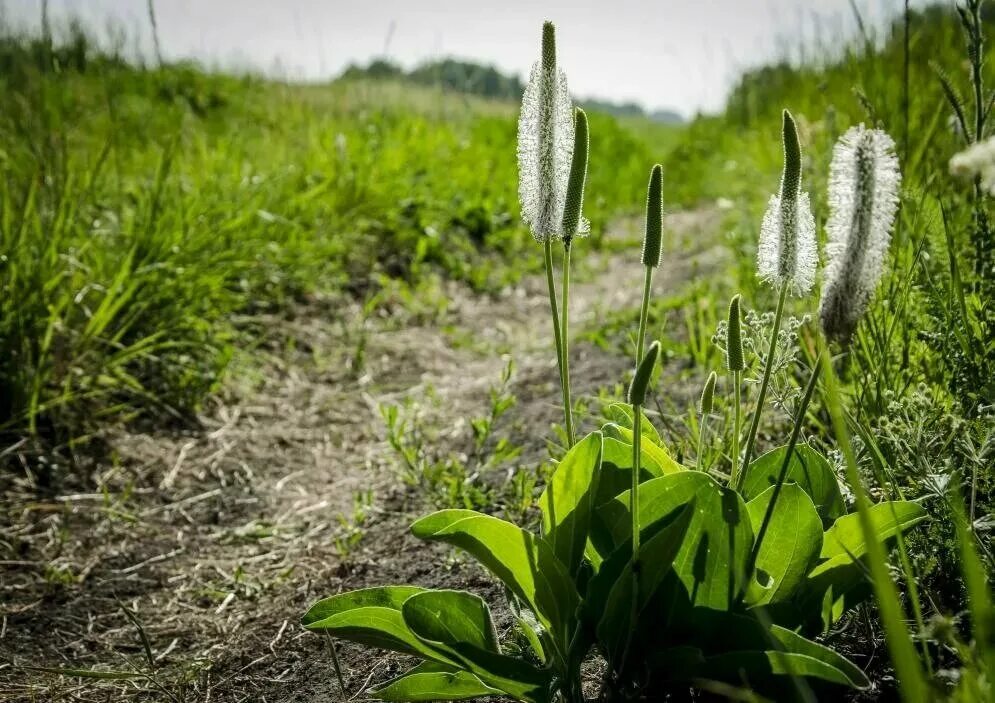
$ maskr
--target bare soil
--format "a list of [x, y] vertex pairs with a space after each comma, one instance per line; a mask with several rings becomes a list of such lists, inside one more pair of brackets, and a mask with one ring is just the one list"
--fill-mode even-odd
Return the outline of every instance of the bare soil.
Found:
[[[392, 654], [340, 645], [347, 696], [340, 693], [327, 642], [298, 626], [301, 613], [317, 598], [353, 588], [391, 583], [468, 588], [500, 601], [502, 595], [488, 575], [447, 548], [423, 544], [408, 535], [408, 524], [426, 508], [424, 498], [398, 481], [395, 456], [385, 441], [379, 405], [434, 396], [440, 438], [455, 438], [469, 433], [465, 418], [483, 412], [510, 352], [517, 368], [510, 388], [517, 397], [514, 422], [525, 447], [514, 468], [533, 467], [544, 458], [551, 425], [561, 419], [545, 277], [531, 276], [497, 296], [480, 296], [457, 284], [446, 284], [447, 310], [429, 320], [412, 319], [404, 313], [364, 317], [356, 306], [333, 308], [319, 301], [278, 317], [259, 316], [243, 322], [259, 339], [250, 364], [241, 364], [193, 431], [118, 431], [105, 438], [111, 454], [85, 471], [71, 470], [57, 483], [44, 485], [39, 457], [21, 448], [24, 470], [0, 477], [0, 701], [108, 701], [325, 702], [361, 699], [364, 685], [397, 674], [404, 662]], [[576, 330], [596, 324], [605, 313], [638, 306], [642, 273], [637, 252], [588, 254], [580, 242], [575, 254], [580, 270], [572, 290], [571, 315]], [[658, 290], [674, 290], [714, 259], [719, 213], [709, 210], [669, 216], [667, 233], [692, 243], [698, 261], [668, 258], [656, 279]], [[571, 355], [575, 393], [584, 397], [621, 380], [632, 360], [587, 343], [574, 343]], [[372, 490], [373, 501], [358, 543], [348, 550], [335, 543], [348, 529], [357, 494]], [[116, 682], [62, 676], [30, 666], [144, 672], [152, 676]], [[143, 637], [154, 662], [149, 667]], [[365, 363], [356, 364], [361, 346]]]

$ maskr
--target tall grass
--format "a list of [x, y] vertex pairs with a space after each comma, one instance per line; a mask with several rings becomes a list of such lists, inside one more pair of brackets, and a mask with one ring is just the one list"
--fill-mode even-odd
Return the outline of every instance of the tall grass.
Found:
[[[985, 126], [974, 107], [977, 95], [984, 96], [992, 45], [970, 39], [975, 22], [981, 40], [992, 25], [993, 7], [970, 0], [956, 12], [952, 4], [907, 11], [879, 36], [837, 37], [842, 50], [798, 64], [785, 61], [747, 73], [733, 90], [723, 115], [700, 118], [690, 125], [664, 166], [674, 184], [671, 196], [684, 204], [725, 198], [732, 202], [727, 220], [736, 252], [725, 292], [746, 291], [745, 298], [773, 308], [772, 295], [761, 287], [752, 270], [756, 224], [766, 203], [765, 184], [776, 178], [781, 156], [774, 137], [781, 105], [795, 113], [807, 157], [803, 176], [810, 184], [817, 221], [826, 223], [825, 180], [833, 143], [848, 126], [862, 122], [898, 135], [904, 185], [899, 220], [876, 301], [837, 361], [835, 391], [823, 390], [825, 407], [844, 406], [854, 409], [842, 417], [810, 414], [809, 422], [816, 434], [835, 434], [854, 451], [846, 453], [847, 477], [862, 476], [875, 496], [921, 500], [934, 517], [928, 528], [897, 545], [907, 603], [896, 603], [883, 582], [884, 556], [874, 558], [882, 614], [907, 699], [934, 697], [957, 688], [933, 676], [926, 691], [913, 660], [918, 656], [927, 676], [953, 669], [960, 671], [964, 701], [984, 690], [984, 664], [991, 651], [984, 619], [945, 631], [935, 624], [968, 612], [995, 571], [983, 516], [995, 512], [995, 474], [991, 465], [992, 377], [991, 335], [985, 334], [988, 305], [979, 294], [995, 277], [977, 268], [986, 254], [977, 241], [989, 241], [990, 199], [949, 176], [949, 158]], [[915, 630], [894, 626], [902, 607], [912, 608]], [[950, 93], [962, 95], [963, 121], [950, 106]], [[975, 509], [962, 512], [958, 507], [962, 495], [970, 496]], [[917, 653], [901, 639], [919, 639]]]
[[[234, 312], [284, 309], [316, 292], [367, 298], [391, 278], [414, 288], [430, 277], [447, 276], [483, 291], [496, 290], [529, 270], [518, 255], [529, 236], [518, 226], [513, 159], [516, 109], [512, 104], [460, 97], [398, 83], [344, 81], [324, 86], [298, 86], [206, 73], [193, 64], [130, 66], [112, 49], [97, 48], [83, 28], [73, 24], [58, 41], [0, 30], [0, 147], [2, 276], [0, 283], [0, 426], [14, 434], [26, 432], [60, 440], [73, 439], [113, 421], [144, 415], [189, 419], [222, 377], [240, 332], [231, 322]], [[641, 208], [635, 193], [650, 149], [646, 141], [602, 114], [590, 116], [601, 137], [591, 150], [615, 161], [616, 171], [591, 179], [588, 213], [599, 233], [620, 210]]]

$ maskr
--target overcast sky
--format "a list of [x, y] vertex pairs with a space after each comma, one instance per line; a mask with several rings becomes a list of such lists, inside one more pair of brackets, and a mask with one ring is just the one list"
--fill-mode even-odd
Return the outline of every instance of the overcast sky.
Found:
[[[541, 21], [549, 18], [558, 24], [559, 59], [575, 96], [637, 101], [649, 108], [674, 108], [683, 113], [719, 109], [734, 77], [744, 68], [789, 54], [796, 57], [800, 46], [820, 41], [827, 46], [840, 46], [839, 37], [852, 36], [856, 26], [849, 0], [578, 0], [477, 2], [470, 0], [154, 0], [162, 49], [166, 58], [195, 57], [215, 67], [249, 67], [290, 79], [318, 80], [336, 75], [350, 62], [364, 62], [383, 54], [407, 67], [441, 55], [475, 59], [524, 76], [538, 55]], [[146, 0], [48, 0], [52, 18], [75, 15], [102, 30], [112, 18], [127, 31], [132, 47], [152, 55]], [[854, 0], [868, 26], [883, 27], [887, 18], [900, 9], [902, 0]], [[17, 23], [38, 25], [42, 0], [0, 0]]]

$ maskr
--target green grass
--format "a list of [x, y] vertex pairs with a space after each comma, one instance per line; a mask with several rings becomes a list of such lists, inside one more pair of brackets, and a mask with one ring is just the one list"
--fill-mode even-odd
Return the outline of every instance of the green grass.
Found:
[[[384, 288], [411, 287], [438, 276], [462, 281], [482, 292], [495, 290], [542, 264], [528, 233], [519, 225], [515, 152], [517, 106], [393, 82], [345, 81], [319, 86], [300, 86], [206, 73], [189, 64], [139, 69], [97, 52], [80, 30], [63, 47], [14, 35], [0, 38], [0, 95], [5, 105], [0, 121], [2, 292], [0, 304], [0, 427], [64, 441], [138, 415], [186, 420], [218, 386], [240, 337], [232, 313], [286, 309], [318, 292], [370, 301]], [[646, 166], [662, 156], [674, 128], [653, 128], [592, 114], [592, 157], [613, 167], [591, 174], [587, 212], [594, 225], [594, 246], [614, 216], [639, 209]]]
[[[820, 235], [827, 216], [826, 181], [834, 142], [850, 126], [861, 122], [882, 128], [895, 138], [904, 175], [902, 205], [883, 280], [854, 341], [837, 362], [839, 399], [824, 396], [819, 405], [847, 407], [844, 430], [856, 438], [853, 462], [877, 495], [923, 501], [933, 518], [925, 529], [914, 532], [899, 551], [902, 587], [919, 586], [902, 604], [909, 617], [924, 610], [925, 628], [920, 633], [925, 671], [960, 670], [961, 692], [933, 677], [933, 693], [906, 693], [910, 700], [944, 690], [976, 701], [985, 658], [991, 656], [984, 622], [975, 631], [967, 621], [951, 631], [938, 626], [969, 609], [969, 591], [977, 594], [981, 568], [991, 581], [995, 572], [989, 532], [982, 526], [975, 535], [965, 530], [960, 501], [974, 500], [973, 520], [995, 513], [992, 418], [995, 347], [992, 343], [991, 263], [990, 199], [974, 196], [971, 186], [951, 178], [948, 160], [965, 145], [938, 77], [941, 70], [966, 101], [967, 121], [973, 125], [973, 86], [961, 23], [949, 6], [909, 13], [907, 53], [902, 17], [879, 37], [859, 37], [840, 51], [800, 66], [779, 63], [749, 72], [740, 79], [721, 115], [699, 117], [682, 133], [664, 164], [670, 202], [686, 206], [724, 200], [731, 258], [729, 268], [705, 292], [716, 309], [727, 295], [742, 291], [748, 308], [773, 310], [776, 295], [755, 277], [756, 234], [768, 199], [777, 189], [782, 157], [778, 136], [781, 109], [790, 109], [798, 120], [804, 154], [802, 188], [810, 192]], [[691, 318], [699, 300], [658, 302], [650, 320], [675, 317], [674, 302]], [[809, 432], [831, 445], [832, 430], [825, 414], [809, 413]], [[789, 304], [791, 315], [815, 314], [812, 298]], [[912, 671], [911, 650], [898, 643], [901, 670]], [[898, 637], [892, 608], [886, 621], [890, 644]], [[992, 6], [981, 7], [985, 30], [992, 33]], [[802, 329], [803, 349], [814, 349], [815, 332]], [[695, 362], [696, 353], [690, 344], [672, 354]], [[991, 86], [991, 43], [983, 75]], [[970, 645], [972, 633], [983, 638]]]

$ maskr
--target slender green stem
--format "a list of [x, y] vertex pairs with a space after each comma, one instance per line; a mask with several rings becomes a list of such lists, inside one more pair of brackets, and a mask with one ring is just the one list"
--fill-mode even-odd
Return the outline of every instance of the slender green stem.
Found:
[[561, 373], [566, 435], [567, 433], [567, 450], [574, 446], [574, 431], [573, 427], [569, 365], [569, 297], [571, 244], [568, 240], [564, 240], [564, 251], [562, 289], [562, 309], [561, 322], [562, 328], [560, 334], [562, 353]]
[[973, 534], [975, 530], [976, 501], [977, 493], [978, 461], [974, 463], [972, 474], [969, 515], [969, 531]]
[[696, 458], [696, 468], [701, 471], [704, 471], [704, 440], [706, 433], [707, 419], [707, 415], [703, 414], [701, 417], [699, 428], [699, 433]]
[[563, 348], [553, 269], [552, 242], [547, 240], [544, 244], [544, 250], [546, 274], [553, 326], [559, 376], [564, 405], [565, 423], [566, 427], [571, 428], [571, 416], [569, 408], [569, 398], [564, 379], [564, 352]]
[[742, 426], [741, 391], [742, 379], [742, 371], [733, 371], [734, 399], [734, 430], [732, 439], [731, 468], [730, 480], [729, 485], [736, 489], [739, 489], [740, 477], [740, 466], [739, 462], [740, 450], [740, 441]]
[[632, 643], [632, 636], [636, 628], [635, 622], [639, 612], [639, 587], [641, 568], [639, 555], [640, 543], [639, 502], [639, 476], [641, 468], [641, 440], [642, 406], [634, 403], [633, 438], [633, 463], [630, 496], [630, 512], [632, 527], [632, 589], [629, 626], [626, 641], [618, 667], [619, 672], [624, 669]]
[[645, 335], [647, 325], [649, 304], [652, 284], [653, 272], [653, 267], [645, 266], [644, 284], [640, 314], [638, 332], [636, 354], [636, 364], [638, 365], [642, 358], [644, 353]]
[[819, 377], [819, 368], [822, 358], [821, 353], [815, 360], [810, 378], [804, 392], [801, 402], [796, 411], [786, 453], [781, 465], [771, 498], [767, 506], [763, 520], [757, 534], [747, 567], [747, 576], [752, 574], [778, 498], [787, 474], [795, 448], [800, 437], [801, 429]]
[[[755, 446], [760, 420], [769, 386], [776, 349], [777, 341], [782, 321], [784, 304], [787, 292], [787, 282], [781, 284], [770, 341], [759, 391], [747, 439], [744, 463], [744, 475], [754, 457]], [[733, 486], [738, 489], [738, 484]]]
[[642, 408], [639, 404], [633, 407], [634, 414], [633, 425], [633, 465], [631, 482], [630, 509], [632, 525], [632, 549], [634, 559], [639, 549], [640, 542], [639, 519], [639, 476], [641, 468], [641, 438]]

